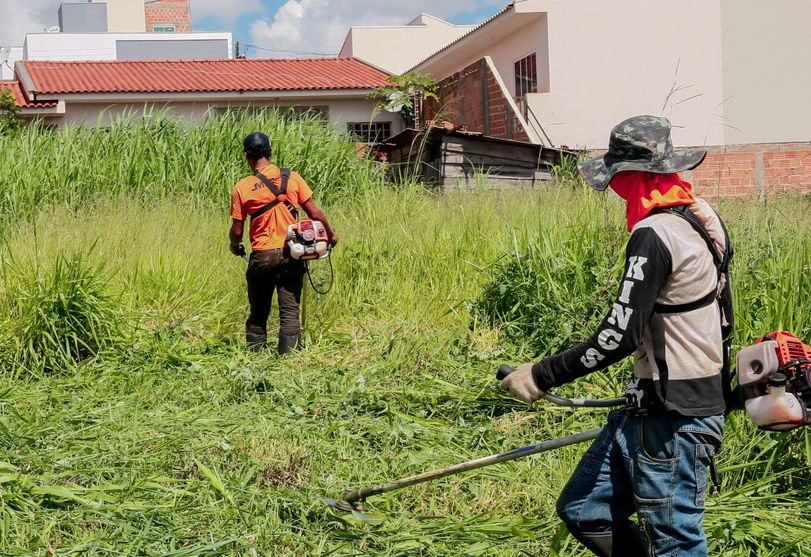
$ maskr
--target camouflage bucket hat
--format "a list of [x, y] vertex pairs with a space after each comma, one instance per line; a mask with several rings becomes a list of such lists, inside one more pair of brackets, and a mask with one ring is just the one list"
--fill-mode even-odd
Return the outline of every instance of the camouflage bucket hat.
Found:
[[608, 151], [605, 155], [578, 163], [578, 169], [583, 177], [591, 187], [599, 191], [605, 190], [616, 173], [624, 171], [641, 171], [662, 174], [675, 173], [693, 169], [702, 163], [707, 153], [705, 149], [674, 151], [671, 139], [671, 123], [665, 118], [647, 115], [631, 117], [616, 126], [611, 131]]

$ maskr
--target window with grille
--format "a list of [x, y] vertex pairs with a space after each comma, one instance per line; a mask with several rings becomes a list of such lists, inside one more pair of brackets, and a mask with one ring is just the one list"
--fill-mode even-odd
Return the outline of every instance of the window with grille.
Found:
[[515, 92], [516, 98], [524, 98], [529, 93], [538, 93], [538, 87], [536, 53], [533, 53], [515, 62]]
[[382, 141], [391, 136], [391, 122], [351, 122], [347, 124], [347, 132], [360, 142], [375, 143]]

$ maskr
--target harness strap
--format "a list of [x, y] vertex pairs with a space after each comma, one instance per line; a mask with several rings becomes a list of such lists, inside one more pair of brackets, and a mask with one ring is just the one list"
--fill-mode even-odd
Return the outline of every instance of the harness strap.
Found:
[[705, 241], [720, 275], [726, 272], [728, 267], [728, 257], [726, 261], [719, 255], [714, 242], [704, 225], [699, 221], [686, 205], [678, 207], [673, 207], [661, 208], [660, 211], [678, 216], [687, 221], [691, 226], [701, 237]]
[[708, 294], [697, 300], [688, 303], [671, 305], [663, 304], [654, 304], [654, 312], [661, 314], [674, 314], [690, 312], [713, 304], [717, 300], [716, 288], [713, 288]]
[[[274, 208], [281, 203], [284, 203], [289, 212], [297, 219], [298, 217], [298, 212], [296, 208], [286, 197], [289, 178], [291, 173], [289, 169], [283, 168], [281, 171], [281, 189], [277, 188], [273, 181], [257, 170], [253, 175], [259, 179], [261, 183], [271, 191], [277, 197], [273, 201], [261, 207], [251, 215], [249, 215], [251, 219], [255, 219]], [[281, 196], [285, 196], [285, 199], [281, 199]]]

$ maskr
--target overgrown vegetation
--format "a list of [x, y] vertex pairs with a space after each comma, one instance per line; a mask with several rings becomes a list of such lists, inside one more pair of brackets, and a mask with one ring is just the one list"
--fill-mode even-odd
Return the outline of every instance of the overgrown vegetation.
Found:
[[[189, 140], [199, 155], [178, 158], [169, 175], [178, 180], [203, 171], [186, 165], [206, 164], [200, 131], [171, 127], [161, 147], [149, 148], [147, 125], [126, 125], [109, 132], [68, 132], [64, 144], [25, 129], [33, 158], [53, 156], [37, 150], [43, 146], [79, 151], [78, 138], [96, 152], [82, 153], [123, 182], [86, 200], [57, 189], [54, 203], [27, 208], [30, 219], [3, 224], [0, 342], [5, 373], [0, 376], [0, 553], [7, 555], [110, 555], [583, 555], [554, 516], [554, 500], [585, 447], [573, 447], [374, 498], [368, 502], [385, 520], [377, 525], [361, 524], [324, 506], [320, 498], [340, 495], [344, 489], [390, 479], [602, 425], [604, 412], [523, 405], [498, 392], [493, 376], [497, 364], [533, 358], [577, 340], [607, 307], [625, 238], [622, 207], [613, 197], [573, 188], [547, 188], [504, 195], [435, 195], [415, 187], [377, 188], [375, 170], [346, 152], [344, 138], [318, 148], [343, 152], [345, 176], [361, 176], [360, 184], [332, 190], [328, 209], [343, 237], [335, 253], [336, 287], [325, 299], [310, 295], [307, 304], [307, 349], [287, 359], [245, 352], [241, 333], [246, 311], [243, 261], [227, 254], [227, 194], [231, 180], [247, 172], [239, 164], [239, 141], [212, 144], [211, 179], [200, 190], [155, 182], [164, 152], [177, 157]], [[724, 488], [708, 500], [707, 524], [713, 556], [805, 556], [811, 549], [808, 509], [811, 440], [806, 431], [782, 434], [759, 433], [743, 416], [732, 416], [719, 462]], [[739, 345], [781, 327], [811, 339], [811, 228], [808, 199], [789, 199], [762, 206], [741, 200], [721, 203], [738, 251], [734, 268]], [[26, 331], [66, 331], [91, 348], [72, 358], [53, 357], [47, 370], [25, 357]], [[142, 139], [141, 162], [151, 177], [113, 173], [117, 160], [95, 133], [125, 150], [123, 135]], [[627, 364], [564, 388], [564, 394], [615, 395], [628, 377]], [[232, 120], [221, 124], [220, 139], [267, 126], [296, 129], [297, 124]], [[309, 138], [284, 130], [287, 153], [304, 153]], [[0, 184], [5, 200], [25, 201], [6, 176]], [[332, 185], [302, 171], [319, 195]], [[79, 184], [55, 169], [51, 183]], [[48, 357], [53, 350], [45, 343], [28, 352]], [[42, 306], [46, 319], [30, 314]]]
[[430, 74], [416, 73], [407, 73], [400, 75], [392, 75], [387, 78], [389, 85], [379, 87], [369, 94], [370, 99], [378, 101], [377, 110], [386, 110], [392, 112], [398, 112], [404, 120], [407, 127], [414, 127], [418, 109], [425, 100], [439, 100], [437, 83]]
[[10, 89], [0, 90], [0, 136], [11, 134], [19, 129], [21, 122], [20, 123], [19, 109], [16, 104], [16, 100]]

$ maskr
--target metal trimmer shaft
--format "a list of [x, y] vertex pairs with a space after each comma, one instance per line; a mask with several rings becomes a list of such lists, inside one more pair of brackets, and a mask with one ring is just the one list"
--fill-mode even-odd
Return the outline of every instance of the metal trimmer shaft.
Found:
[[358, 489], [349, 489], [344, 492], [343, 500], [352, 504], [371, 496], [397, 490], [417, 484], [499, 463], [505, 462], [534, 454], [564, 447], [595, 439], [601, 433], [602, 427], [557, 439], [546, 441], [501, 454], [483, 457], [432, 471], [419, 474], [384, 484]]

